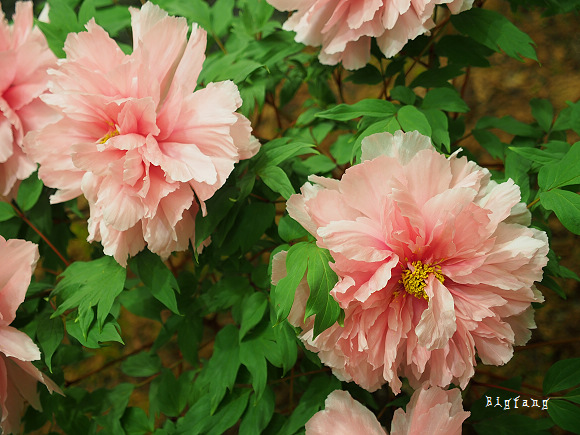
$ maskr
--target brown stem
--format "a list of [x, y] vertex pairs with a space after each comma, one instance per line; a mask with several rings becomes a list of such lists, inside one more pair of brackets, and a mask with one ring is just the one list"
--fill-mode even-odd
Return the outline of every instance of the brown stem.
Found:
[[77, 378], [73, 380], [69, 381], [65, 381], [65, 386], [68, 387], [72, 385], [76, 384], [116, 364], [123, 361], [132, 356], [140, 352], [153, 346], [154, 342], [152, 341], [122, 356], [107, 363], [99, 368], [84, 374]]
[[540, 198], [539, 197], [537, 198], [529, 204], [527, 205], [527, 209], [529, 209], [534, 205], [540, 201]]
[[543, 399], [543, 396], [531, 393], [527, 393], [522, 391], [509, 388], [493, 384], [489, 384], [473, 380], [471, 382], [476, 385], [477, 385], [489, 388], [493, 388], [502, 390], [514, 393], [520, 395], [526, 395], [532, 397]]
[[13, 208], [20, 218], [34, 231], [38, 234], [64, 263], [67, 268], [70, 264], [65, 258], [58, 250], [46, 237], [41, 231], [37, 228], [32, 223], [14, 204], [11, 204]]

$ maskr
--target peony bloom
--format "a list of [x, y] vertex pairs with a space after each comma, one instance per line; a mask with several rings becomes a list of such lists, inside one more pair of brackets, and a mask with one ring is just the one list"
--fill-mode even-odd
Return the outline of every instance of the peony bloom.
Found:
[[[463, 410], [460, 391], [456, 389], [446, 391], [436, 387], [429, 388], [425, 385], [414, 392], [406, 408], [406, 412], [399, 408], [395, 412], [391, 427], [391, 435], [460, 435], [462, 423], [471, 414]], [[325, 410], [318, 412], [305, 424], [306, 435], [351, 435], [355, 434], [374, 435], [388, 435], [372, 412], [351, 397], [349, 393], [345, 391], [336, 390], [329, 395], [325, 402]]]
[[38, 257], [38, 249], [35, 244], [21, 240], [6, 240], [0, 236], [0, 262], [3, 266], [0, 270], [0, 394], [1, 416], [0, 427], [5, 434], [19, 431], [20, 419], [24, 406], [24, 400], [28, 401], [35, 409], [41, 409], [38, 394], [36, 390], [37, 382], [45, 384], [50, 392], [55, 391], [62, 394], [58, 386], [36, 368], [30, 361], [40, 359], [40, 351], [28, 335], [10, 326], [15, 317], [17, 308], [24, 300]]
[[165, 257], [175, 250], [186, 250], [195, 233], [194, 220], [199, 208], [206, 214], [205, 203], [224, 183], [238, 161], [255, 155], [260, 145], [252, 136], [249, 120], [235, 111], [243, 104], [236, 86], [232, 81], [211, 83], [205, 88], [194, 92], [204, 59], [206, 32], [194, 25], [188, 41], [188, 24], [184, 18], [170, 17], [156, 5], [147, 2], [140, 10], [132, 8], [133, 52], [126, 56], [105, 31], [92, 20], [86, 26], [87, 32], [68, 35], [64, 48], [67, 56], [51, 74], [50, 94], [42, 98], [62, 113], [63, 119], [26, 138], [25, 148], [40, 165], [39, 175], [46, 185], [60, 189], [50, 199], [55, 204], [84, 194], [90, 204], [89, 241], [102, 241], [106, 255], [112, 255], [121, 265], [147, 245], [151, 251]]
[[[372, 392], [388, 382], [395, 393], [400, 391], [400, 376], [406, 376], [414, 388], [426, 381], [431, 385], [444, 387], [453, 382], [464, 388], [474, 373], [476, 350], [483, 364], [502, 365], [511, 359], [514, 345], [524, 344], [531, 336], [530, 328], [534, 327], [532, 303], [544, 300], [533, 283], [542, 279], [542, 269], [547, 263], [548, 243], [546, 233], [529, 227], [531, 216], [520, 199], [520, 189], [511, 179], [501, 184], [491, 181], [489, 172], [455, 153], [447, 158], [433, 149], [429, 138], [416, 132], [406, 133], [399, 131], [394, 135], [383, 133], [370, 136], [363, 141], [362, 163], [348, 169], [340, 181], [313, 176], [287, 203], [288, 213], [315, 237], [319, 246], [328, 249], [335, 261], [331, 266], [340, 279], [330, 293], [345, 311], [344, 328], [336, 324], [313, 339], [313, 317], [304, 320], [305, 305], [309, 292], [306, 278], [300, 283], [289, 319], [292, 324], [302, 327], [301, 338], [341, 380], [353, 381]], [[273, 258], [273, 283], [286, 276], [284, 251]]]
[[398, 53], [407, 42], [428, 31], [435, 25], [431, 18], [436, 5], [446, 4], [454, 15], [471, 7], [474, 0], [342, 0], [338, 1], [322, 0], [266, 0], [280, 11], [296, 11], [284, 24], [283, 29], [296, 32], [296, 41], [313, 46], [322, 46], [319, 59], [322, 64], [333, 65], [341, 62], [346, 69], [352, 70], [361, 68], [367, 64], [370, 58], [371, 38], [376, 38], [379, 47], [386, 57], [391, 57]]
[[56, 65], [56, 58], [49, 48], [45, 38], [38, 28], [33, 27], [33, 2], [16, 2], [14, 24], [9, 26], [0, 7], [0, 196], [9, 195], [17, 180], [24, 180], [36, 169], [36, 165], [26, 157], [22, 149], [24, 135], [30, 131], [44, 127], [48, 123], [54, 121], [56, 113], [40, 100], [39, 96], [47, 89], [48, 79], [47, 69]]

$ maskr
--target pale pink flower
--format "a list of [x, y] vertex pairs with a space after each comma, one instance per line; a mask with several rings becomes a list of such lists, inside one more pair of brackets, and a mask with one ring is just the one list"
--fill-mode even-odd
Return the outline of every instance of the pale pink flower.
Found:
[[55, 121], [56, 113], [37, 97], [47, 90], [48, 78], [47, 69], [56, 65], [56, 58], [49, 48], [46, 39], [39, 29], [33, 26], [33, 2], [17, 2], [15, 6], [14, 23], [9, 25], [0, 7], [0, 197], [9, 195], [17, 181], [25, 179], [36, 169], [36, 165], [25, 155], [22, 149], [24, 135], [29, 131], [44, 127], [47, 123]]
[[386, 57], [391, 57], [398, 53], [408, 41], [429, 31], [435, 25], [431, 18], [436, 5], [446, 4], [454, 15], [471, 7], [474, 0], [291, 0], [266, 0], [280, 11], [295, 11], [283, 26], [284, 30], [296, 31], [296, 41], [313, 46], [322, 46], [319, 56], [320, 63], [331, 65], [341, 62], [346, 69], [352, 70], [361, 68], [367, 64], [370, 58], [371, 38], [376, 38], [379, 47]]
[[238, 161], [255, 155], [260, 145], [252, 136], [249, 120], [235, 111], [243, 104], [237, 88], [232, 81], [212, 83], [194, 92], [205, 56], [206, 32], [194, 25], [189, 40], [187, 20], [169, 16], [155, 4], [147, 3], [139, 10], [132, 7], [133, 53], [126, 56], [105, 31], [92, 20], [86, 26], [87, 32], [68, 35], [64, 48], [67, 56], [51, 74], [50, 94], [42, 99], [62, 112], [64, 118], [27, 138], [25, 148], [40, 165], [39, 175], [46, 185], [60, 189], [51, 198], [52, 203], [62, 202], [84, 194], [90, 204], [89, 241], [102, 241], [106, 255], [112, 255], [124, 266], [129, 255], [133, 256], [145, 247], [165, 258], [173, 251], [187, 249], [195, 233], [194, 220], [200, 206], [205, 216], [205, 203], [224, 183]]
[[[489, 171], [454, 154], [447, 158], [437, 152], [426, 137], [417, 132], [405, 133], [399, 131], [394, 134], [383, 133], [370, 136], [362, 142], [362, 163], [349, 168], [340, 181], [314, 176], [287, 203], [288, 213], [315, 237], [319, 246], [328, 249], [335, 261], [331, 266], [340, 279], [331, 293], [345, 311], [344, 328], [336, 324], [313, 339], [313, 317], [304, 320], [305, 304], [310, 292], [305, 279], [299, 284], [289, 321], [303, 329], [300, 337], [341, 380], [352, 380], [372, 392], [388, 382], [395, 393], [400, 391], [400, 376], [405, 376], [415, 388], [426, 380], [430, 385], [444, 387], [453, 382], [464, 388], [474, 373], [476, 349], [483, 364], [502, 365], [511, 359], [514, 345], [524, 344], [531, 336], [530, 328], [535, 328], [531, 303], [544, 300], [533, 283], [542, 279], [542, 269], [547, 263], [548, 243], [546, 233], [527, 227], [532, 217], [520, 199], [520, 189], [511, 179], [501, 184], [491, 181]], [[286, 276], [284, 251], [273, 258], [273, 283]]]
[[[391, 426], [391, 435], [460, 435], [462, 423], [471, 414], [463, 410], [461, 395], [458, 389], [446, 391], [439, 388], [424, 385], [414, 392], [405, 410], [400, 408], [395, 411]], [[305, 425], [306, 435], [325, 435], [329, 434], [338, 435], [388, 435], [375, 416], [371, 411], [352, 398], [348, 392], [336, 390], [329, 395], [325, 402], [325, 409], [315, 414]]]
[[16, 311], [20, 304], [24, 301], [34, 268], [39, 257], [37, 246], [33, 243], [21, 240], [6, 240], [0, 236], [0, 297], [0, 395], [1, 417], [0, 427], [5, 434], [19, 432], [20, 420], [25, 401], [29, 402], [35, 409], [41, 409], [37, 388], [37, 382], [44, 383], [50, 392], [56, 391], [62, 394], [58, 386], [36, 368], [30, 361], [40, 360], [40, 351], [28, 335], [10, 326], [16, 315]]

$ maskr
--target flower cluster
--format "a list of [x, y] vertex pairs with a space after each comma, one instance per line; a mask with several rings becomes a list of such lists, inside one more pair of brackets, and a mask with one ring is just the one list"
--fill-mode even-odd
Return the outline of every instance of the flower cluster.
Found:
[[140, 10], [131, 8], [133, 36], [133, 53], [126, 56], [112, 38], [91, 19], [86, 32], [68, 35], [64, 48], [67, 56], [51, 74], [50, 93], [42, 98], [63, 116], [59, 121], [27, 136], [25, 149], [40, 166], [39, 175], [45, 184], [59, 189], [51, 198], [52, 203], [62, 202], [84, 194], [90, 204], [89, 241], [102, 241], [106, 255], [112, 255], [121, 265], [147, 245], [150, 251], [166, 257], [173, 251], [186, 249], [195, 234], [194, 220], [199, 208], [206, 214], [205, 203], [224, 183], [238, 161], [249, 158], [258, 152], [259, 142], [252, 137], [249, 120], [235, 111], [243, 104], [237, 88], [231, 81], [210, 84], [194, 93], [205, 56], [206, 32], [194, 25], [188, 41], [188, 25], [184, 18], [171, 17], [156, 5], [147, 2]]
[[[502, 365], [511, 359], [514, 345], [524, 344], [530, 337], [530, 328], [535, 327], [531, 303], [543, 300], [533, 283], [542, 279], [542, 269], [547, 263], [548, 241], [545, 233], [529, 227], [530, 214], [520, 199], [520, 189], [512, 180], [499, 184], [491, 180], [489, 172], [455, 153], [447, 158], [433, 149], [429, 138], [416, 132], [406, 133], [399, 131], [394, 134], [382, 133], [365, 138], [362, 148], [362, 163], [349, 168], [340, 181], [311, 176], [298, 195], [293, 195], [287, 202], [288, 213], [315, 237], [319, 246], [329, 250], [335, 261], [331, 266], [340, 279], [330, 293], [345, 311], [344, 328], [335, 324], [314, 339], [312, 318], [304, 321], [305, 305], [310, 291], [304, 279], [297, 290], [289, 321], [303, 329], [301, 337], [308, 349], [315, 351], [341, 380], [352, 380], [372, 392], [388, 382], [396, 394], [401, 390], [400, 376], [406, 376], [415, 388], [427, 381], [430, 385], [444, 387], [453, 382], [464, 388], [474, 373], [476, 351], [484, 364]], [[285, 276], [285, 251], [273, 258], [273, 282]]]
[[268, 0], [269, 3], [279, 10], [286, 11], [295, 11], [284, 25], [284, 29], [296, 31], [296, 41], [313, 46], [321, 46], [319, 57], [321, 63], [331, 65], [341, 62], [346, 69], [352, 70], [361, 68], [367, 64], [370, 58], [371, 38], [375, 38], [379, 47], [386, 57], [391, 57], [398, 53], [407, 42], [428, 31], [435, 25], [431, 18], [436, 5], [446, 4], [452, 13], [456, 14], [472, 7], [473, 0], [420, 0], [416, 1], [406, 0], [401, 1], [393, 0], [343, 0], [336, 2], [325, 0]]
[[30, 361], [40, 360], [40, 352], [35, 343], [23, 332], [19, 331], [10, 325], [15, 318], [17, 309], [24, 300], [31, 277], [39, 257], [38, 248], [35, 244], [21, 240], [6, 240], [0, 236], [0, 289], [0, 395], [1, 417], [0, 427], [5, 434], [19, 432], [20, 420], [25, 400], [35, 408], [40, 410], [41, 406], [36, 388], [38, 382], [43, 383], [51, 393], [55, 391], [62, 394], [57, 385], [39, 371]]
[[[460, 391], [456, 389], [445, 391], [437, 387], [430, 387], [424, 385], [413, 393], [405, 411], [400, 408], [396, 410], [392, 422], [390, 435], [408, 435], [419, 434], [442, 435], [460, 435], [463, 421], [471, 414], [463, 410]], [[317, 413], [306, 424], [306, 435], [325, 435], [330, 433], [338, 435], [362, 434], [369, 435], [388, 435], [371, 411], [352, 398], [348, 392], [338, 390], [331, 393], [326, 400], [324, 410]]]
[[50, 108], [38, 97], [46, 91], [48, 83], [47, 69], [56, 65], [56, 58], [48, 47], [46, 39], [39, 29], [33, 26], [33, 2], [17, 2], [13, 19], [13, 25], [9, 25], [0, 7], [0, 197], [9, 195], [17, 181], [25, 179], [36, 169], [36, 165], [26, 156], [22, 149], [24, 136], [27, 132], [38, 129], [55, 120], [56, 112]]

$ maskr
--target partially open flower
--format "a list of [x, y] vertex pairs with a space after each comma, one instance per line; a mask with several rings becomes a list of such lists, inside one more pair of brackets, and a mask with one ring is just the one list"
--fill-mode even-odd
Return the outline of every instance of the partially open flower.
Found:
[[[476, 351], [484, 364], [502, 365], [511, 359], [514, 345], [524, 344], [532, 336], [529, 329], [535, 327], [531, 303], [544, 300], [533, 283], [542, 279], [542, 268], [547, 264], [548, 240], [544, 232], [529, 227], [530, 214], [520, 199], [520, 189], [511, 179], [501, 184], [491, 181], [489, 171], [455, 154], [447, 158], [433, 149], [429, 138], [416, 132], [406, 133], [399, 131], [394, 134], [382, 133], [365, 138], [362, 147], [362, 163], [349, 168], [340, 181], [313, 176], [287, 203], [288, 213], [315, 237], [319, 246], [328, 249], [335, 261], [331, 266], [340, 279], [331, 293], [345, 311], [344, 328], [336, 324], [313, 339], [313, 317], [304, 321], [304, 309], [309, 290], [305, 279], [299, 284], [289, 321], [303, 329], [301, 338], [341, 380], [352, 380], [372, 392], [388, 382], [395, 393], [400, 391], [400, 376], [405, 376], [415, 388], [426, 381], [431, 385], [444, 387], [453, 382], [464, 388], [474, 373]], [[285, 251], [273, 258], [273, 283], [285, 276]]]
[[56, 121], [57, 113], [40, 100], [39, 96], [47, 90], [48, 82], [47, 69], [56, 65], [56, 58], [49, 48], [46, 39], [39, 29], [33, 26], [33, 2], [16, 2], [13, 26], [9, 25], [0, 6], [0, 196], [9, 195], [17, 181], [25, 179], [36, 169], [36, 165], [22, 151], [23, 139], [27, 132], [44, 127], [48, 123]]
[[20, 421], [25, 401], [29, 402], [35, 409], [41, 409], [37, 388], [37, 382], [44, 383], [50, 392], [56, 391], [62, 394], [58, 386], [36, 368], [30, 361], [40, 360], [40, 351], [28, 335], [10, 326], [16, 315], [16, 311], [25, 298], [32, 274], [39, 256], [37, 245], [23, 240], [6, 240], [0, 236], [0, 289], [0, 400], [1, 418], [0, 427], [5, 434], [19, 432]]
[[237, 88], [232, 81], [212, 83], [194, 93], [205, 56], [206, 32], [194, 25], [189, 40], [187, 20], [169, 16], [155, 4], [147, 3], [139, 10], [132, 7], [133, 53], [126, 56], [114, 41], [94, 20], [89, 21], [86, 32], [68, 35], [64, 48], [67, 56], [52, 73], [51, 94], [42, 98], [62, 113], [62, 120], [27, 138], [25, 148], [40, 165], [39, 175], [46, 185], [60, 189], [50, 198], [53, 203], [65, 201], [84, 194], [90, 204], [89, 241], [101, 241], [106, 254], [112, 255], [124, 266], [129, 255], [135, 255], [147, 245], [151, 251], [165, 258], [174, 250], [186, 250], [195, 233], [194, 220], [200, 206], [205, 215], [205, 203], [224, 183], [238, 161], [249, 158], [258, 151], [259, 142], [251, 136], [250, 120], [235, 112], [243, 104]]
[[407, 42], [426, 32], [435, 25], [431, 18], [436, 5], [446, 4], [453, 14], [472, 8], [473, 0], [344, 0], [337, 1], [318, 0], [266, 0], [280, 11], [297, 11], [284, 23], [284, 29], [296, 31], [296, 41], [313, 46], [322, 46], [319, 58], [321, 63], [331, 65], [341, 62], [346, 69], [352, 70], [361, 68], [367, 64], [370, 58], [371, 38], [376, 38], [379, 47], [386, 57], [391, 57], [398, 53]]
[[[460, 391], [456, 389], [445, 391], [440, 388], [424, 385], [414, 392], [405, 410], [400, 408], [395, 411], [391, 426], [391, 435], [460, 435], [462, 423], [471, 414], [463, 410]], [[355, 434], [374, 435], [388, 435], [372, 412], [351, 397], [349, 393], [345, 391], [335, 390], [325, 400], [325, 409], [315, 414], [305, 425], [306, 435], [351, 435]]]

